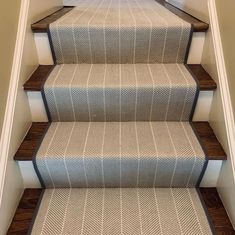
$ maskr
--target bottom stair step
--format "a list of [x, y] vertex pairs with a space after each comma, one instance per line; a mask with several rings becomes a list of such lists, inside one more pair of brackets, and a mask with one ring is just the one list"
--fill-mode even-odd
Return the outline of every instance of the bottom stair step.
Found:
[[[40, 212], [41, 210], [40, 205], [44, 190], [42, 189], [25, 189], [9, 229], [6, 235], [29, 235], [32, 230], [32, 226], [34, 225], [35, 217], [36, 217], [38, 221], [38, 208]], [[199, 196], [202, 201], [202, 204], [204, 204], [205, 214], [201, 212], [203, 215], [207, 228], [208, 228], [207, 222], [205, 218], [206, 213], [208, 216], [208, 220], [212, 222], [210, 223], [215, 230], [215, 234], [218, 235], [226, 234], [227, 235], [234, 235], [235, 232], [220, 198], [216, 188], [199, 188], [197, 191], [194, 189], [190, 189], [189, 192], [194, 192], [196, 199], [198, 203], [198, 196]], [[71, 193], [69, 202], [70, 202], [66, 208], [67, 215], [71, 215], [72, 210], [74, 213], [73, 218], [69, 223], [74, 224], [75, 219], [79, 224], [79, 219], [78, 214], [83, 212], [79, 211], [74, 212], [77, 208], [73, 207], [71, 212], [71, 202], [72, 197], [73, 193]], [[146, 197], [144, 203], [149, 206], [144, 207], [153, 209], [158, 205], [158, 210], [156, 214], [160, 216], [159, 203], [159, 198], [157, 198], [158, 204], [153, 203], [149, 200], [149, 197]], [[106, 216], [107, 210], [107, 190], [114, 191], [114, 189], [104, 189], [105, 195], [106, 195], [104, 203], [105, 207], [102, 206], [104, 213], [101, 214], [106, 218], [110, 215], [110, 211]], [[58, 215], [56, 211], [54, 215], [50, 209], [50, 215], [48, 210], [48, 216], [51, 215], [55, 218]], [[163, 221], [161, 216], [161, 224], [164, 222], [170, 224], [171, 223], [170, 216], [167, 221]], [[121, 217], [120, 208], [117, 204], [117, 211]], [[112, 214], [110, 218], [110, 221], [112, 217], [115, 224], [115, 218]], [[167, 197], [165, 199], [165, 205], [169, 202]], [[65, 224], [68, 228], [67, 222], [68, 223], [67, 217], [66, 216]], [[49, 233], [44, 232], [43, 234], [53, 234], [53, 230]], [[148, 216], [148, 221], [152, 221], [152, 217]], [[181, 202], [185, 201], [185, 205], [184, 203], [183, 206], [187, 206], [187, 201], [183, 200]], [[97, 200], [95, 200], [94, 203], [95, 204], [94, 209], [96, 210], [96, 205]], [[120, 189], [115, 189], [117, 193], [120, 193]], [[172, 209], [172, 203], [167, 206]], [[170, 190], [170, 189], [162, 189], [166, 192]], [[155, 226], [159, 226], [159, 219]], [[88, 215], [87, 207], [86, 205], [86, 215]], [[186, 192], [187, 189], [179, 189]], [[195, 232], [190, 233], [184, 233], [187, 234], [195, 234]], [[140, 202], [144, 201], [140, 197]], [[166, 231], [162, 231], [162, 234], [166, 233]], [[68, 234], [73, 235], [74, 233], [66, 233]], [[202, 208], [199, 201], [199, 207]], [[75, 230], [76, 234], [80, 232]], [[184, 215], [188, 215], [187, 211]], [[120, 223], [116, 225], [116, 226], [120, 226]], [[65, 235], [66, 231], [62, 231]], [[67, 191], [67, 198], [68, 196], [68, 188]], [[196, 192], [199, 193], [197, 197]], [[141, 219], [146, 218], [142, 216]], [[154, 189], [157, 190], [163, 190], [161, 189]], [[132, 189], [134, 193], [135, 189]], [[173, 190], [179, 190], [177, 189], [171, 189]], [[79, 197], [77, 200], [81, 200]], [[59, 202], [58, 205], [62, 205]], [[172, 213], [175, 213], [174, 209]], [[137, 216], [134, 213], [133, 216]], [[94, 233], [98, 235], [98, 232]], [[123, 188], [122, 191], [122, 196], [123, 194]], [[44, 194], [44, 199], [46, 194]], [[87, 205], [89, 201], [87, 200]], [[39, 233], [43, 231], [38, 231]], [[110, 234], [115, 234], [111, 232]], [[203, 234], [199, 232], [198, 234]], [[143, 213], [143, 210], [140, 211]], [[91, 192], [89, 188], [89, 192]], [[191, 231], [190, 229], [187, 231]]]
[[107, 189], [86, 189], [46, 189], [43, 195], [36, 219], [32, 228], [32, 235], [47, 234], [55, 235], [62, 234], [118, 234], [129, 234], [133, 235], [142, 234], [164, 234], [168, 235], [187, 234], [213, 234], [196, 189], [178, 188], [173, 189], [153, 188], [142, 189], [138, 188], [134, 189], [127, 188]]

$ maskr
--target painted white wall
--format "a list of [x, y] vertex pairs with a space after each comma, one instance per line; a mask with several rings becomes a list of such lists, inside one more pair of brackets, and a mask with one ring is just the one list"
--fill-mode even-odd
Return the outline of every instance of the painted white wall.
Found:
[[39, 91], [36, 91], [32, 92], [27, 92], [28, 99], [30, 107], [32, 117], [32, 121], [35, 122], [48, 122], [48, 118], [45, 107], [41, 92]]
[[36, 45], [36, 46], [39, 62], [40, 65], [52, 65], [54, 64], [52, 54], [50, 45], [48, 35], [47, 33], [36, 33], [34, 34], [34, 38]]
[[23, 188], [20, 172], [16, 162], [12, 159], [14, 155], [25, 135], [31, 123], [32, 119], [26, 93], [24, 92], [23, 87], [24, 82], [29, 78], [32, 73], [38, 66], [38, 57], [33, 35], [30, 25], [41, 18], [55, 11], [60, 6], [62, 6], [62, 0], [25, 0], [21, 2], [21, 20], [18, 28], [17, 51], [14, 56], [15, 64], [11, 78], [12, 82], [9, 92], [13, 93], [8, 97], [9, 107], [6, 120], [4, 125], [8, 124], [8, 130], [5, 131], [4, 139], [9, 138], [9, 142], [7, 142], [7, 146], [4, 144], [6, 154], [0, 157], [5, 159], [5, 172], [1, 171], [0, 176], [4, 180], [3, 195], [2, 193], [0, 212], [0, 235], [5, 235], [20, 198]]
[[19, 164], [20, 172], [21, 170], [24, 186], [26, 188], [41, 188], [41, 185], [39, 179], [37, 175], [32, 161], [20, 161]]
[[189, 52], [188, 57], [187, 64], [200, 64], [201, 62], [203, 52], [205, 37], [205, 33], [203, 32], [196, 32], [194, 33], [193, 34], [192, 41], [191, 43]]

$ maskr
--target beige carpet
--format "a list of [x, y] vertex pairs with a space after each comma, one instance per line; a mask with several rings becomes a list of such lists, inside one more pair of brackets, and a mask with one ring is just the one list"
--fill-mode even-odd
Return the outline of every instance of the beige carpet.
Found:
[[100, 234], [105, 235], [159, 235], [157, 234], [166, 235], [208, 235], [212, 234], [209, 224], [197, 193], [195, 189], [163, 189], [160, 188], [156, 189], [51, 189], [47, 189], [44, 194], [34, 226], [33, 225], [32, 235], [57, 235], [61, 234], [66, 235], [71, 234], [92, 235], [96, 235]]

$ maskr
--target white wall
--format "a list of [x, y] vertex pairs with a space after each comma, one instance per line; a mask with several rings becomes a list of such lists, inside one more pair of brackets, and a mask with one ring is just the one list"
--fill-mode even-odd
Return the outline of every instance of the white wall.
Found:
[[14, 154], [18, 148], [31, 123], [31, 116], [28, 102], [26, 94], [23, 89], [23, 85], [24, 83], [38, 66], [38, 60], [36, 48], [34, 41], [33, 33], [31, 31], [30, 25], [41, 18], [53, 12], [57, 9], [62, 6], [62, 0], [25, 0], [21, 3], [25, 6], [21, 9], [21, 13], [25, 14], [29, 11], [26, 25], [20, 25], [21, 29], [26, 28], [26, 32], [20, 40], [18, 47], [23, 46], [21, 65], [21, 70], [16, 79], [17, 91], [15, 103], [14, 102], [15, 108], [14, 112], [10, 114], [13, 119], [12, 128], [12, 133], [9, 145], [9, 150], [7, 158], [7, 163], [5, 177], [5, 181], [2, 200], [1, 199], [0, 218], [0, 235], [4, 235], [6, 232], [16, 207], [18, 204], [23, 188], [21, 177], [17, 164], [13, 159]]

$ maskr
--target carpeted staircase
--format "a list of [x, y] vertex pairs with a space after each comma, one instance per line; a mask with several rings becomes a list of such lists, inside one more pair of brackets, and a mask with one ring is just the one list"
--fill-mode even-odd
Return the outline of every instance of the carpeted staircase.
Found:
[[180, 18], [153, 0], [80, 0], [77, 7], [50, 25], [49, 32], [54, 58], [57, 64], [44, 85], [43, 94], [51, 124], [34, 159], [34, 165], [42, 184], [46, 188], [41, 201], [32, 229], [32, 234], [72, 234], [164, 234], [168, 235], [185, 234], [212, 234], [211, 228], [196, 189], [199, 185], [207, 164], [207, 157], [190, 123], [197, 100], [199, 90], [197, 82], [184, 64], [186, 60], [191, 41], [192, 32], [191, 25]]

